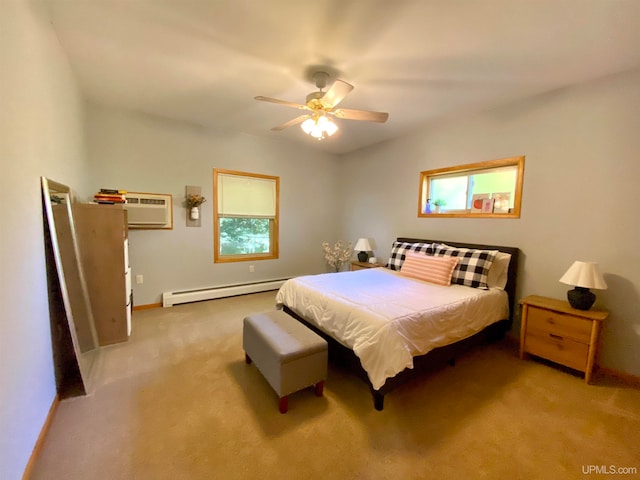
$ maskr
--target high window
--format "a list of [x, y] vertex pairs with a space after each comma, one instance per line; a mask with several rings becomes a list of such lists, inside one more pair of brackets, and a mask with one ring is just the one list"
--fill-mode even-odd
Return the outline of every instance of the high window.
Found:
[[426, 171], [421, 172], [418, 212], [418, 217], [466, 217], [519, 218], [522, 192], [522, 185], [524, 169], [524, 157], [522, 156]]
[[278, 258], [279, 177], [218, 169], [213, 169], [214, 200], [214, 262], [230, 262]]

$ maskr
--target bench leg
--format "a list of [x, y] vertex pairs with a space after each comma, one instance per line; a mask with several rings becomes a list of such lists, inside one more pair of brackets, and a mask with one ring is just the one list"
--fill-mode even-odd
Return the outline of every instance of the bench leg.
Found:
[[384, 407], [384, 394], [382, 394], [376, 391], [373, 391], [374, 408], [378, 411], [382, 411]]
[[321, 381], [315, 384], [315, 392], [316, 396], [320, 397], [323, 395], [324, 381]]
[[251, 364], [252, 362], [252, 361], [249, 355], [245, 352], [245, 360], [246, 364]]
[[284, 397], [279, 398], [279, 410], [281, 414], [283, 414], [287, 413], [288, 409], [288, 396], [284, 396]]

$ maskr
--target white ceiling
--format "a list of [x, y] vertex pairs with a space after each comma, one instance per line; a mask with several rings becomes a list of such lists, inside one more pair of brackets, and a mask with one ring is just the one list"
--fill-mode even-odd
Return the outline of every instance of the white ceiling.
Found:
[[[640, 0], [425, 0], [421, 1], [379, 0], [47, 0], [52, 22], [86, 97], [94, 102], [224, 130], [241, 132], [308, 144], [332, 153], [345, 153], [398, 136], [436, 119], [466, 114], [520, 98], [640, 66]], [[340, 107], [390, 112], [389, 121], [383, 124], [338, 119], [340, 132], [320, 142], [304, 134], [298, 126], [274, 133], [269, 129], [300, 114], [290, 107], [255, 101], [253, 96], [262, 95], [300, 103], [316, 88], [306, 77], [311, 65], [327, 65], [355, 87]]]

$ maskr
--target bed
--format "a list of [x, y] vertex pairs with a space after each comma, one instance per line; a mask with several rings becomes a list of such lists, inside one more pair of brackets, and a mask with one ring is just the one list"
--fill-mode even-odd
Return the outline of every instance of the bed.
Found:
[[511, 327], [519, 249], [507, 247], [400, 237], [393, 243], [387, 267], [298, 277], [286, 281], [277, 293], [276, 302], [279, 307], [328, 340], [331, 359], [351, 367], [370, 385], [376, 410], [383, 410], [385, 395], [407, 380], [445, 362], [453, 363], [457, 354], [475, 344], [500, 337]]

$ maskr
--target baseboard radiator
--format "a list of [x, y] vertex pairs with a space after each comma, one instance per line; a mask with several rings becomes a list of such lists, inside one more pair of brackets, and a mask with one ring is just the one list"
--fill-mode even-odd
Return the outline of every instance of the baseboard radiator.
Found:
[[208, 300], [233, 296], [245, 294], [262, 292], [279, 289], [286, 280], [286, 278], [252, 283], [238, 284], [208, 288], [181, 291], [171, 292], [163, 292], [162, 297], [162, 301], [163, 307], [170, 307], [174, 305], [179, 304]]

